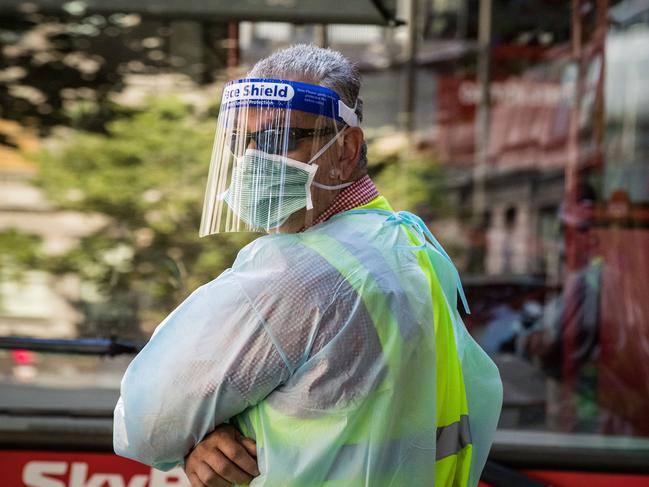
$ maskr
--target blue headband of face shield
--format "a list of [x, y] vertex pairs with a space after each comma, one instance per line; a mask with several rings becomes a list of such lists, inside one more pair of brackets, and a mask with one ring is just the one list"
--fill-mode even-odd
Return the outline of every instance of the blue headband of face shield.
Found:
[[354, 109], [346, 105], [335, 91], [325, 87], [296, 81], [258, 78], [248, 78], [229, 82], [225, 85], [222, 98], [222, 109], [245, 107], [275, 108], [297, 110], [331, 118], [352, 127], [359, 126], [359, 121]]

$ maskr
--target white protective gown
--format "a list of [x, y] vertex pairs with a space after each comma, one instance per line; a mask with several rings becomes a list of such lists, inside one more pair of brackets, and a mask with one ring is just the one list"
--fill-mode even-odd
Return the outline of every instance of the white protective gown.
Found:
[[[435, 373], [435, 346], [429, 286], [417, 260], [404, 226], [380, 213], [360, 214], [353, 211], [340, 214], [301, 233], [260, 236], [240, 251], [231, 269], [195, 291], [159, 325], [150, 341], [130, 365], [122, 381], [121, 396], [115, 409], [114, 444], [116, 453], [165, 470], [182, 463], [191, 449], [218, 425], [231, 419], [258, 442], [259, 477], [252, 481], [252, 486], [321, 485], [346, 475], [356, 480], [343, 485], [403, 485], [398, 479], [407, 474], [409, 485], [430, 485], [435, 462]], [[502, 385], [494, 364], [469, 336], [457, 312], [455, 282], [448, 262], [429, 245], [434, 265], [449, 306], [466, 389], [473, 445], [471, 485], [476, 485], [492, 441], [502, 402]], [[399, 358], [395, 367], [394, 355], [378, 335], [367, 307], [367, 299], [381, 299], [399, 324]], [[342, 262], [335, 265], [313, 249], [315, 245], [333, 241], [359, 265], [341, 274]], [[408, 419], [429, 409], [433, 428], [417, 432], [417, 438], [403, 438]], [[270, 422], [264, 412], [270, 411], [283, 419]], [[390, 374], [395, 378], [387, 391], [382, 385]], [[314, 442], [310, 424], [319, 431]]]

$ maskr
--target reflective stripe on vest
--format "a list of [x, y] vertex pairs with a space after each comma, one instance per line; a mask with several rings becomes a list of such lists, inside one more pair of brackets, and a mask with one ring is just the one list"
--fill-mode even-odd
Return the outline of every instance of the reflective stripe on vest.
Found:
[[469, 424], [469, 419], [467, 415], [462, 415], [459, 421], [446, 426], [437, 428], [436, 460], [440, 460], [451, 455], [459, 453], [462, 449], [471, 444], [471, 436]]

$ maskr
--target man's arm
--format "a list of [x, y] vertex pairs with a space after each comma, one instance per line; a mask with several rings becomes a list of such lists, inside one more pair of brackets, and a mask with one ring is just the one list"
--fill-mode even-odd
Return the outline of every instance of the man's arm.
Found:
[[249, 299], [231, 273], [227, 271], [222, 276], [197, 290], [171, 314], [158, 328], [149, 343], [130, 365], [122, 381], [120, 400], [115, 408], [114, 425], [114, 447], [117, 454], [166, 470], [183, 463], [185, 457], [195, 445], [220, 424], [258, 402], [289, 377], [289, 371]]

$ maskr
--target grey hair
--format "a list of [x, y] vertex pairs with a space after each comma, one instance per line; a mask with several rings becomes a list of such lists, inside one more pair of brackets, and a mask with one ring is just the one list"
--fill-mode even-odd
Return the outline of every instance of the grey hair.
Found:
[[[350, 107], [355, 107], [355, 112], [361, 122], [363, 118], [363, 103], [359, 95], [361, 84], [360, 73], [357, 66], [337, 51], [318, 47], [311, 44], [298, 44], [275, 52], [269, 56], [257, 62], [249, 72], [247, 77], [282, 79], [292, 77], [300, 78], [312, 83], [332, 89], [338, 94], [343, 102]], [[367, 144], [363, 140], [359, 158], [359, 169], [364, 170], [367, 166]]]

